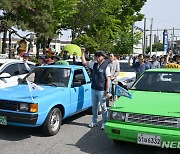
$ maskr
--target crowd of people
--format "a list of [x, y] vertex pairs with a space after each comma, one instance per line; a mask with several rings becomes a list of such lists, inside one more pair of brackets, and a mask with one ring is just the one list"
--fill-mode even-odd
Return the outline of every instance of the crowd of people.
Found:
[[[176, 64], [178, 65], [176, 66], [177, 68], [179, 64], [180, 66], [180, 56], [179, 54], [173, 55], [173, 52], [170, 50], [167, 55], [163, 55], [159, 56], [153, 55], [152, 56], [140, 54], [138, 56], [132, 57], [132, 55], [130, 55], [128, 62], [129, 66], [133, 67], [135, 70], [136, 74], [136, 78], [138, 78], [144, 71], [148, 69], [152, 69], [168, 67], [175, 67], [171, 65]], [[133, 59], [132, 65], [131, 63], [131, 59]]]

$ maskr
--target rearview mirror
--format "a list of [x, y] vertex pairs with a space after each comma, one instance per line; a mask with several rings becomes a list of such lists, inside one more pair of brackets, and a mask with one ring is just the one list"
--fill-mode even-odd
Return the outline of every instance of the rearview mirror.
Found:
[[10, 78], [12, 76], [8, 73], [2, 73], [0, 76], [0, 78]]

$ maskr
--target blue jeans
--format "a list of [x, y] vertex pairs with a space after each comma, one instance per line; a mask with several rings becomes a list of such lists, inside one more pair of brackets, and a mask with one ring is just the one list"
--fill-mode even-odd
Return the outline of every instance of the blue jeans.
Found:
[[92, 89], [91, 92], [92, 96], [91, 94], [92, 98], [92, 115], [93, 113], [92, 122], [95, 123], [96, 123], [98, 118], [98, 105], [100, 102], [100, 104], [102, 111], [102, 124], [106, 124], [105, 123], [107, 120], [107, 114], [106, 99], [106, 95], [105, 91], [101, 91]]

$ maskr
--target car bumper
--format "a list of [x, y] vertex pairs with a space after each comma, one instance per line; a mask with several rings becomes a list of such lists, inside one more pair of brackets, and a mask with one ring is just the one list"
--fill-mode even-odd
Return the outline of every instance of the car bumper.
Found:
[[170, 141], [180, 141], [180, 130], [165, 129], [161, 128], [157, 128], [141, 126], [133, 125], [123, 124], [111, 122], [107, 122], [105, 125], [105, 132], [111, 140], [112, 139], [126, 141], [133, 142], [137, 143], [137, 139], [138, 133], [145, 134], [160, 136], [161, 140], [161, 144], [164, 140], [165, 142]]
[[35, 125], [37, 121], [38, 117], [38, 114], [26, 114], [20, 113], [6, 112], [0, 111], [0, 116], [8, 117], [7, 118], [7, 124], [10, 124], [17, 123], [18, 126], [18, 122], [21, 126], [22, 124], [29, 125]]

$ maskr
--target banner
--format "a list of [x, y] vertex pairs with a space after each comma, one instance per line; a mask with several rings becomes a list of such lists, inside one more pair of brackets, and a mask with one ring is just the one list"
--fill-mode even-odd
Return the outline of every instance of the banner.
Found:
[[166, 55], [168, 51], [168, 34], [167, 30], [164, 30], [163, 35], [163, 47], [164, 55]]
[[132, 94], [130, 93], [125, 89], [118, 85], [116, 85], [115, 90], [115, 95], [120, 96], [124, 96], [129, 98], [132, 99]]
[[29, 89], [31, 92], [35, 90], [43, 90], [43, 88], [36, 84], [27, 80], [27, 82]]
[[32, 95], [32, 91], [37, 90], [43, 90], [43, 88], [36, 84], [27, 80], [26, 79], [30, 93], [31, 99], [34, 100], [33, 96]]

